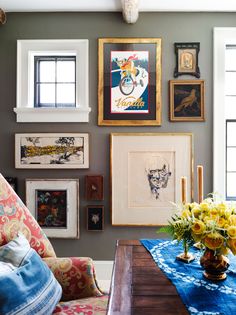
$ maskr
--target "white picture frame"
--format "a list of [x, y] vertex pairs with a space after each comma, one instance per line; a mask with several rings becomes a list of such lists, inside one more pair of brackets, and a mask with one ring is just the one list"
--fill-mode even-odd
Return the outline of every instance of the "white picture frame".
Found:
[[26, 205], [47, 236], [53, 238], [72, 238], [79, 239], [79, 179], [26, 179]]
[[89, 133], [22, 133], [20, 134], [15, 134], [15, 167], [21, 169], [84, 169], [89, 168]]
[[172, 203], [181, 203], [181, 187], [180, 183], [182, 175], [187, 177], [188, 186], [187, 189], [187, 202], [193, 201], [193, 136], [189, 133], [112, 133], [110, 136], [110, 165], [111, 187], [111, 220], [112, 225], [125, 226], [158, 226], [167, 225], [168, 221], [175, 210]]

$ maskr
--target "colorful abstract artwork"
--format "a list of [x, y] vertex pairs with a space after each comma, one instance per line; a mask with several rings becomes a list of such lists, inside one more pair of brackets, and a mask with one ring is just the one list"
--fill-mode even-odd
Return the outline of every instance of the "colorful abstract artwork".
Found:
[[66, 228], [67, 226], [67, 190], [36, 190], [36, 217], [37, 221], [41, 227], [52, 228], [61, 228], [59, 227]]

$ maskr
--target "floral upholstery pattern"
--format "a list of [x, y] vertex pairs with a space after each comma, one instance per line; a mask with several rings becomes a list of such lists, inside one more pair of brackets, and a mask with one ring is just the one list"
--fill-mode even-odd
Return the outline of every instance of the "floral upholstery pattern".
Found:
[[22, 232], [28, 240], [32, 248], [42, 257], [56, 257], [55, 253], [51, 244], [42, 230], [30, 212], [26, 207], [21, 200], [14, 191], [1, 174], [0, 175], [0, 246], [5, 244], [12, 240], [17, 236], [18, 232]]
[[47, 237], [29, 211], [14, 191], [0, 173], [0, 246], [4, 245], [16, 237], [19, 232], [23, 233], [28, 240], [32, 248], [34, 248], [47, 264], [62, 287], [63, 292], [62, 301], [56, 307], [53, 314], [62, 315], [105, 315], [108, 301], [108, 296], [104, 294], [99, 288], [96, 281], [94, 266], [91, 258], [79, 258], [75, 257], [67, 258], [57, 258], [50, 242]]
[[68, 302], [60, 302], [55, 309], [53, 313], [53, 315], [105, 315], [106, 313], [107, 306], [108, 300], [108, 296], [104, 295], [103, 297], [96, 298], [96, 297], [77, 300], [72, 301]]
[[99, 289], [96, 282], [95, 272], [93, 262], [91, 258], [83, 258], [71, 257], [69, 258], [45, 258], [44, 260], [49, 267], [52, 271], [54, 275], [62, 287], [63, 291], [62, 300], [65, 301], [94, 296], [102, 296], [103, 294]]

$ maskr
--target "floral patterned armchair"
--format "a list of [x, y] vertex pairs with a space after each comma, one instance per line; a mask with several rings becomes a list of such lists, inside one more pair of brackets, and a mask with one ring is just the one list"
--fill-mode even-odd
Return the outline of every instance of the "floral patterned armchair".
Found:
[[62, 315], [106, 315], [106, 310], [108, 297], [99, 288], [96, 281], [93, 262], [91, 258], [79, 258], [75, 257], [67, 258], [57, 258], [50, 242], [38, 224], [29, 211], [14, 191], [0, 173], [0, 246], [4, 245], [16, 237], [18, 232], [22, 232], [26, 237], [30, 243], [31, 247], [35, 249], [52, 271], [62, 287], [63, 291], [62, 299], [55, 309], [53, 314]]

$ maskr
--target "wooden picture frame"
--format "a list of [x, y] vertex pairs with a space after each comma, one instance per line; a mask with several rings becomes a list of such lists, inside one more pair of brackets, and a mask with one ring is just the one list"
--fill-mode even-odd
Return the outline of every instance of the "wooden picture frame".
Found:
[[104, 206], [98, 205], [91, 205], [93, 206], [88, 206], [86, 207], [87, 213], [87, 230], [90, 231], [103, 231], [104, 229]]
[[78, 169], [89, 168], [89, 133], [24, 133], [22, 134], [15, 134], [15, 167], [22, 169]]
[[167, 225], [169, 219], [176, 211], [172, 203], [177, 203], [181, 202], [181, 188], [180, 181], [182, 176], [186, 177], [188, 182], [186, 195], [188, 203], [193, 200], [193, 135], [190, 133], [112, 133], [110, 137], [110, 165], [111, 187], [111, 223], [115, 226], [158, 226]]
[[86, 200], [93, 200], [100, 201], [104, 199], [104, 185], [103, 176], [101, 175], [89, 175], [85, 176], [85, 196]]
[[200, 70], [198, 64], [198, 56], [200, 49], [200, 43], [198, 42], [192, 42], [190, 43], [175, 43], [174, 46], [176, 57], [176, 67], [174, 71], [174, 76], [175, 78], [181, 75], [191, 75], [197, 77], [195, 78], [200, 78]]
[[205, 90], [205, 84], [204, 80], [169, 80], [169, 88], [170, 110], [170, 121], [175, 121], [175, 122], [179, 121], [184, 122], [196, 122], [205, 121], [205, 110], [204, 106]]
[[161, 38], [102, 38], [98, 40], [98, 125], [103, 126], [126, 126], [161, 125]]
[[47, 236], [54, 238], [79, 238], [79, 180], [73, 179], [26, 179], [26, 205], [33, 215]]

